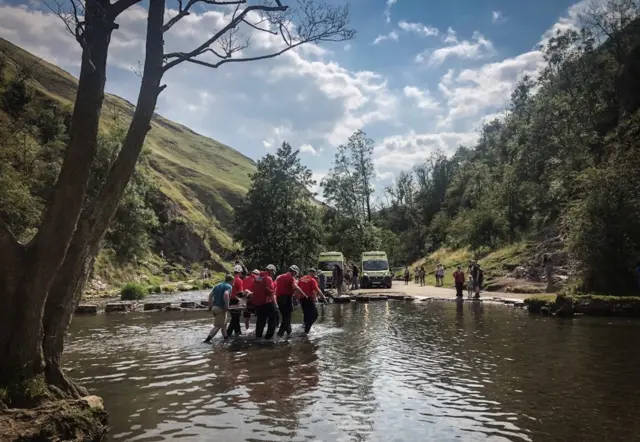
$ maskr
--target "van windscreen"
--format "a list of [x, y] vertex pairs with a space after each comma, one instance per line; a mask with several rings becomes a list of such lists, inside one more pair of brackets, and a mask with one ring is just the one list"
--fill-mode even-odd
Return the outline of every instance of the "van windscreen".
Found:
[[388, 262], [389, 261], [385, 260], [375, 259], [377, 260], [369, 260], [363, 261], [363, 271], [381, 271], [388, 270], [389, 266], [388, 267]]

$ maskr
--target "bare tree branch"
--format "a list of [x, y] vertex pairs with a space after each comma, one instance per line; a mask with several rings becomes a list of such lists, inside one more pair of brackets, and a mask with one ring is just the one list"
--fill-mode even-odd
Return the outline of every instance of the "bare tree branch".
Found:
[[119, 0], [110, 6], [109, 11], [112, 18], [116, 18], [118, 16], [126, 10], [136, 4], [141, 2], [141, 0]]
[[173, 17], [165, 24], [163, 28], [163, 32], [166, 32], [183, 18], [186, 16], [190, 15], [190, 9], [195, 5], [199, 3], [210, 5], [224, 6], [227, 5], [237, 5], [246, 4], [248, 0], [189, 0], [183, 8], [183, 0], [178, 0], [179, 9], [178, 10], [178, 14]]
[[230, 58], [220, 57], [222, 60], [216, 63], [211, 63], [200, 60], [194, 58], [186, 59], [185, 61], [207, 67], [212, 68], [217, 68], [226, 63], [230, 63], [245, 62], [261, 60], [267, 59], [274, 58], [288, 51], [307, 42], [299, 42], [295, 44], [282, 49], [282, 50], [272, 53], [259, 56], [242, 58]]
[[[247, 6], [244, 10], [239, 10], [240, 2], [226, 2], [237, 5], [227, 24], [199, 46], [188, 52], [174, 52], [165, 54], [166, 63], [163, 69], [166, 71], [183, 62], [187, 62], [216, 69], [224, 63], [262, 60], [276, 57], [305, 43], [328, 41], [344, 41], [353, 38], [355, 31], [348, 28], [349, 18], [349, 11], [347, 7], [335, 7], [313, 0], [297, 0], [297, 7], [292, 9], [280, 0], [265, 0], [264, 4]], [[241, 45], [237, 38], [241, 25], [245, 25], [252, 30], [280, 36], [283, 44], [271, 53], [234, 58], [233, 55], [250, 47], [249, 38]], [[166, 30], [177, 23], [179, 19], [188, 14], [190, 8], [197, 3], [210, 4], [211, 0], [189, 0], [186, 6], [164, 26]], [[204, 60], [198, 58], [209, 52], [221, 60], [216, 61]], [[260, 20], [256, 21], [249, 13], [260, 13]], [[219, 46], [219, 50], [213, 49], [213, 45]]]

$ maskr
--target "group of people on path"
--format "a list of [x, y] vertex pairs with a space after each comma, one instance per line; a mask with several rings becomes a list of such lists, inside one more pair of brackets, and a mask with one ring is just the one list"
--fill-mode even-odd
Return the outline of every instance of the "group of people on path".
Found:
[[479, 263], [474, 260], [471, 260], [468, 265], [466, 278], [461, 265], [458, 265], [453, 275], [456, 291], [456, 296], [460, 298], [463, 297], [463, 292], [466, 285], [468, 297], [480, 298], [480, 290], [482, 289], [484, 277], [484, 272]]
[[[414, 274], [415, 284], [419, 284], [421, 286], [426, 286], [426, 271], [424, 266], [420, 266], [415, 270]], [[411, 279], [411, 274], [408, 267], [405, 266], [404, 279], [405, 285], [409, 285], [408, 284]]]
[[[213, 312], [214, 325], [204, 342], [208, 343], [220, 330], [225, 340], [234, 334], [238, 336], [242, 334], [240, 319], [241, 314], [240, 299], [245, 297], [246, 301], [244, 310], [245, 330], [249, 329], [251, 315], [256, 314], [255, 337], [271, 340], [279, 324], [277, 335], [281, 337], [292, 334], [291, 317], [296, 303], [300, 305], [303, 312], [304, 333], [309, 333], [318, 316], [316, 300], [325, 300], [315, 269], [311, 268], [306, 275], [300, 276], [300, 269], [295, 265], [290, 266], [287, 273], [283, 273], [276, 278], [276, 267], [272, 264], [267, 265], [262, 272], [256, 269], [249, 273], [244, 265], [239, 261], [234, 264], [233, 274], [226, 275], [225, 280], [214, 287], [209, 296], [209, 310]], [[226, 325], [228, 312], [230, 316], [230, 323]]]
[[[469, 298], [473, 295], [479, 299], [484, 277], [484, 272], [479, 263], [474, 260], [470, 260], [467, 270], [467, 276], [459, 264], [453, 274], [457, 297], [462, 297], [466, 285]], [[438, 263], [434, 272], [436, 283], [436, 287], [444, 287], [445, 268], [442, 264]], [[426, 271], [423, 265], [415, 269], [414, 273], [415, 283], [421, 286], [425, 286]], [[405, 266], [404, 273], [404, 277], [405, 285], [408, 285], [411, 278], [411, 274], [408, 266]]]

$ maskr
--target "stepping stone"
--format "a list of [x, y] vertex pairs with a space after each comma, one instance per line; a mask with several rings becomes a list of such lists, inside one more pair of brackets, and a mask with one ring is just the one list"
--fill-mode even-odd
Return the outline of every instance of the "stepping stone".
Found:
[[81, 304], [77, 306], [75, 310], [75, 314], [97, 314], [98, 309], [97, 305], [91, 304]]
[[105, 309], [105, 313], [120, 312], [125, 312], [130, 311], [134, 309], [134, 303], [130, 302], [118, 302], [116, 303], [110, 303], [106, 304]]
[[172, 304], [169, 302], [150, 302], [144, 304], [143, 309], [145, 311], [157, 310], [161, 310], [166, 308]]
[[189, 309], [195, 309], [196, 307], [196, 302], [194, 301], [182, 301], [180, 304], [181, 309], [182, 308]]
[[350, 303], [352, 299], [350, 296], [341, 296], [339, 297], [333, 298], [333, 302], [336, 303]]

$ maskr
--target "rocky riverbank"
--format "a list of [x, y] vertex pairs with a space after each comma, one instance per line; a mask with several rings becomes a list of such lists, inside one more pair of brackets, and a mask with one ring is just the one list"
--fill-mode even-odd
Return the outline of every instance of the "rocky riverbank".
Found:
[[634, 296], [619, 296], [589, 295], [577, 296], [562, 294], [556, 295], [542, 295], [529, 297], [524, 301], [529, 311], [534, 314], [540, 314], [544, 316], [572, 317], [581, 315], [592, 316], [619, 317], [640, 317], [640, 297]]
[[22, 409], [9, 408], [0, 401], [0, 442], [60, 442], [64, 441], [79, 442], [97, 442], [103, 440], [108, 428], [108, 416], [104, 409], [102, 399], [96, 396], [88, 396], [79, 400], [66, 400], [46, 401], [34, 408]]

